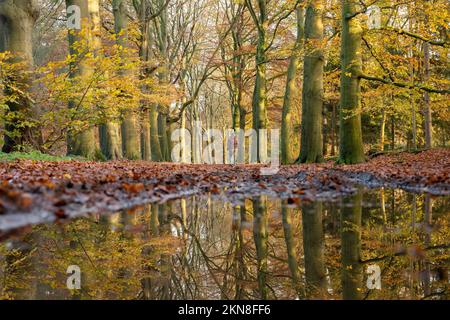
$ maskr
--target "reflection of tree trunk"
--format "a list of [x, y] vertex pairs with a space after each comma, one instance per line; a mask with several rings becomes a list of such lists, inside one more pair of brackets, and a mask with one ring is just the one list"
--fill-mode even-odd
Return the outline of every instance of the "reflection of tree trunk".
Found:
[[266, 300], [268, 297], [267, 277], [268, 257], [268, 252], [267, 245], [268, 235], [267, 231], [268, 219], [266, 204], [264, 200], [260, 198], [257, 198], [251, 202], [253, 202], [253, 212], [254, 220], [253, 231], [256, 250], [257, 262], [257, 277], [260, 296], [261, 300]]
[[323, 23], [322, 19], [323, 9], [323, 0], [315, 0], [307, 2], [305, 25], [305, 45], [304, 68], [304, 77], [302, 95], [302, 114], [300, 163], [315, 163], [323, 161], [323, 101], [324, 97], [323, 84], [323, 70], [325, 61], [323, 47]]
[[285, 241], [287, 250], [288, 262], [293, 284], [296, 291], [300, 297], [300, 278], [297, 259], [295, 243], [294, 238], [294, 233], [292, 229], [292, 214], [291, 209], [287, 208], [286, 203], [282, 203], [282, 216], [284, 232]]
[[[425, 195], [424, 212], [424, 221], [425, 235], [425, 239], [424, 243], [427, 248], [430, 245], [431, 241], [432, 214], [432, 205], [430, 193]], [[422, 262], [425, 264], [425, 269], [423, 275], [423, 279], [424, 295], [427, 296], [431, 294], [430, 280], [431, 272], [430, 267], [430, 263], [426, 260]]]
[[322, 296], [326, 293], [326, 275], [324, 257], [324, 238], [322, 220], [322, 204], [318, 202], [311, 204], [306, 204], [302, 206], [303, 234], [304, 255], [305, 265], [306, 291], [308, 297], [315, 298]]
[[385, 190], [383, 187], [381, 190], [381, 208], [383, 223], [385, 224], [387, 223], [386, 208], [386, 203]]
[[151, 230], [151, 234], [155, 236], [158, 235], [159, 235], [159, 225], [158, 206], [155, 204], [151, 206], [150, 226]]
[[341, 209], [341, 244], [342, 266], [342, 273], [341, 277], [343, 294], [343, 299], [348, 300], [358, 300], [362, 299], [362, 288], [363, 280], [362, 265], [360, 264], [361, 246], [361, 225], [362, 203], [362, 194], [358, 194], [344, 201], [344, 205]]
[[242, 300], [244, 297], [244, 290], [243, 283], [245, 275], [245, 269], [243, 257], [243, 239], [241, 217], [242, 208], [238, 206], [234, 208], [233, 217], [233, 226], [235, 253], [235, 273], [236, 277], [235, 284], [235, 300]]

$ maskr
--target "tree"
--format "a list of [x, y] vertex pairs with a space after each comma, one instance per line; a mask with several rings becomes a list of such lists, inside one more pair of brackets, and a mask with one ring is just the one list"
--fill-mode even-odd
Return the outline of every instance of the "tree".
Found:
[[[81, 30], [69, 30], [69, 50], [72, 57], [69, 77], [73, 79], [78, 78], [89, 78], [92, 72], [91, 67], [83, 61], [83, 55], [88, 54], [85, 52], [80, 52], [77, 47], [77, 43], [83, 42], [83, 37], [87, 38], [86, 40], [91, 47], [95, 48], [98, 44], [95, 33], [99, 28], [100, 19], [99, 14], [99, 4], [98, 0], [66, 0], [66, 7], [77, 6], [80, 8], [81, 20]], [[96, 156], [97, 149], [97, 145], [94, 128], [90, 126], [74, 134], [69, 131], [68, 140], [68, 155], [74, 155], [81, 156], [92, 159]], [[83, 102], [82, 97], [79, 102], [74, 100], [69, 102], [69, 108], [76, 110]]]
[[360, 77], [362, 66], [362, 51], [361, 40], [362, 30], [357, 14], [355, 1], [351, 0], [342, 0], [342, 19], [341, 52], [341, 86], [340, 127], [340, 162], [349, 164], [364, 163], [365, 159], [362, 136], [361, 117], [361, 92]]
[[268, 125], [267, 112], [267, 81], [266, 77], [267, 65], [267, 57], [266, 55], [268, 47], [267, 31], [268, 25], [267, 0], [257, 0], [257, 11], [250, 0], [246, 0], [245, 2], [257, 29], [258, 38], [257, 42], [255, 62], [256, 70], [256, 76], [252, 103], [253, 121], [253, 128], [257, 134], [257, 148], [256, 157], [258, 162], [264, 162], [267, 156], [267, 143], [261, 134], [261, 130], [267, 129]]
[[[122, 124], [122, 146], [124, 157], [131, 160], [136, 160], [141, 159], [138, 123], [138, 117], [136, 107], [135, 109], [126, 110]], [[113, 0], [113, 8], [115, 27], [115, 31], [118, 38], [118, 42], [121, 47], [128, 47], [128, 12], [125, 0]], [[126, 76], [128, 71], [125, 67], [121, 75]]]
[[322, 119], [324, 94], [323, 83], [324, 62], [323, 41], [323, 24], [322, 20], [323, 8], [323, 4], [321, 0], [309, 1], [306, 11], [305, 30], [305, 47], [304, 70], [303, 88], [302, 97], [302, 124], [301, 147], [299, 162], [304, 163], [314, 163], [323, 161], [323, 133], [322, 129], [323, 117]]
[[288, 69], [282, 114], [281, 135], [281, 164], [291, 164], [294, 160], [291, 151], [290, 136], [291, 138], [293, 127], [292, 110], [292, 106], [294, 102], [294, 97], [297, 92], [297, 84], [296, 82], [298, 74], [298, 70], [300, 62], [301, 50], [303, 48], [304, 36], [304, 7], [298, 7], [296, 11], [297, 21], [297, 38], [290, 61]]
[[28, 118], [32, 102], [28, 93], [30, 89], [31, 80], [26, 71], [30, 69], [33, 65], [32, 39], [33, 29], [35, 23], [38, 15], [38, 8], [37, 1], [21, 0], [8, 0], [0, 2], [0, 52], [10, 51], [13, 55], [9, 62], [21, 64], [21, 69], [10, 81], [10, 85], [6, 86], [5, 95], [12, 97], [7, 102], [9, 122], [6, 125], [6, 133], [4, 139], [3, 152], [12, 152], [32, 138], [31, 127], [26, 125], [18, 125]]

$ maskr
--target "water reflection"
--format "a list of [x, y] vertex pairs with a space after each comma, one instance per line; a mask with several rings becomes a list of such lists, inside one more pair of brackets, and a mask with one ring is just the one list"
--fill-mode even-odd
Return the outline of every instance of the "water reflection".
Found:
[[[210, 197], [185, 199], [165, 204], [157, 204], [111, 215], [97, 215], [62, 224], [35, 226], [0, 244], [0, 298], [5, 299], [449, 299], [450, 229], [450, 199], [408, 194], [394, 189], [365, 192], [332, 202], [303, 202], [272, 199], [261, 197], [247, 200], [236, 206], [216, 201]], [[78, 265], [82, 273], [80, 290], [68, 290], [66, 268], [71, 265]], [[367, 269], [372, 266], [380, 267], [381, 290], [370, 290]]]

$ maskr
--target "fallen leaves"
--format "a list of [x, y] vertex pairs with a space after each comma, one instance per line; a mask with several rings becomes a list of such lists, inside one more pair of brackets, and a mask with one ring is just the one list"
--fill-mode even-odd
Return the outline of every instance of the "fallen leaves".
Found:
[[137, 203], [158, 202], [199, 193], [223, 194], [232, 199], [256, 196], [263, 193], [287, 199], [290, 204], [297, 205], [302, 201], [311, 201], [319, 196], [330, 197], [355, 192], [355, 177], [367, 177], [356, 181], [371, 181], [374, 177], [379, 181], [393, 183], [399, 186], [414, 186], [437, 190], [438, 194], [450, 194], [450, 149], [439, 149], [415, 154], [402, 154], [378, 157], [365, 164], [353, 166], [339, 166], [332, 163], [305, 165], [284, 166], [276, 176], [260, 176], [261, 165], [242, 165], [238, 166], [216, 165], [188, 165], [178, 164], [122, 161], [112, 162], [40, 162], [24, 160], [4, 163], [0, 163], [0, 214], [47, 212], [52, 213], [58, 218], [62, 219], [82, 211], [95, 212], [115, 211]]

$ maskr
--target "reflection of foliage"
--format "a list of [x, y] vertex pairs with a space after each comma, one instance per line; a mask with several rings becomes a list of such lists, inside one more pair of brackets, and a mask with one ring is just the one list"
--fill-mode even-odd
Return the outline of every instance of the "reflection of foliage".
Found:
[[[137, 299], [259, 299], [261, 287], [258, 283], [258, 267], [254, 233], [252, 201], [237, 207], [219, 204], [208, 198], [193, 198], [182, 203], [178, 202], [167, 205], [157, 205], [108, 216], [80, 219], [64, 225], [45, 225], [34, 228], [13, 251], [6, 250], [10, 245], [0, 246], [0, 290], [2, 298], [27, 298]], [[449, 198], [432, 200], [423, 196], [412, 196], [399, 191], [377, 191], [364, 195], [364, 203], [378, 204], [363, 208], [361, 227], [361, 263], [364, 281], [358, 285], [366, 299], [392, 299], [449, 298], [449, 282], [443, 278], [448, 271], [450, 228], [447, 209]], [[280, 213], [281, 201], [267, 201], [267, 267], [265, 277], [268, 299], [306, 299], [315, 297], [308, 294], [305, 273], [305, 259], [323, 259], [327, 274], [325, 298], [340, 299], [342, 295], [342, 277], [341, 232], [356, 230], [341, 224], [339, 203], [323, 204], [324, 255], [316, 254], [304, 255], [304, 234], [301, 208], [291, 208], [290, 229], [293, 233], [287, 238]], [[69, 265], [79, 265], [82, 272], [82, 291], [70, 293], [66, 288], [66, 270]], [[365, 284], [367, 266], [377, 264], [382, 272], [382, 290], [368, 291]], [[297, 260], [298, 275], [295, 283], [287, 260], [292, 258]], [[425, 271], [433, 277], [428, 283], [424, 280]], [[431, 212], [431, 226], [424, 222]], [[433, 209], [427, 213], [427, 206], [431, 200]], [[287, 241], [293, 247], [288, 254]], [[320, 261], [307, 261], [313, 264]]]
[[[58, 297], [89, 299], [132, 299], [136, 298], [141, 289], [141, 278], [152, 277], [151, 270], [158, 270], [158, 262], [160, 255], [173, 253], [175, 242], [169, 238], [157, 238], [149, 239], [139, 234], [134, 235], [129, 231], [124, 230], [124, 226], [120, 224], [112, 225], [105, 219], [98, 221], [86, 219], [81, 219], [69, 224], [58, 227], [44, 225], [34, 228], [30, 242], [37, 247], [33, 253], [21, 259], [20, 265], [15, 263], [21, 272], [16, 278], [8, 277], [11, 283], [8, 287], [13, 287], [15, 292], [24, 285], [34, 282], [46, 287], [50, 297], [54, 295]], [[66, 286], [66, 280], [68, 276], [65, 272], [70, 265], [78, 265], [82, 273], [82, 291], [70, 293]], [[27, 264], [30, 276], [25, 277], [22, 272]], [[149, 246], [153, 249], [149, 252], [143, 249]], [[33, 298], [47, 298], [38, 296]]]

